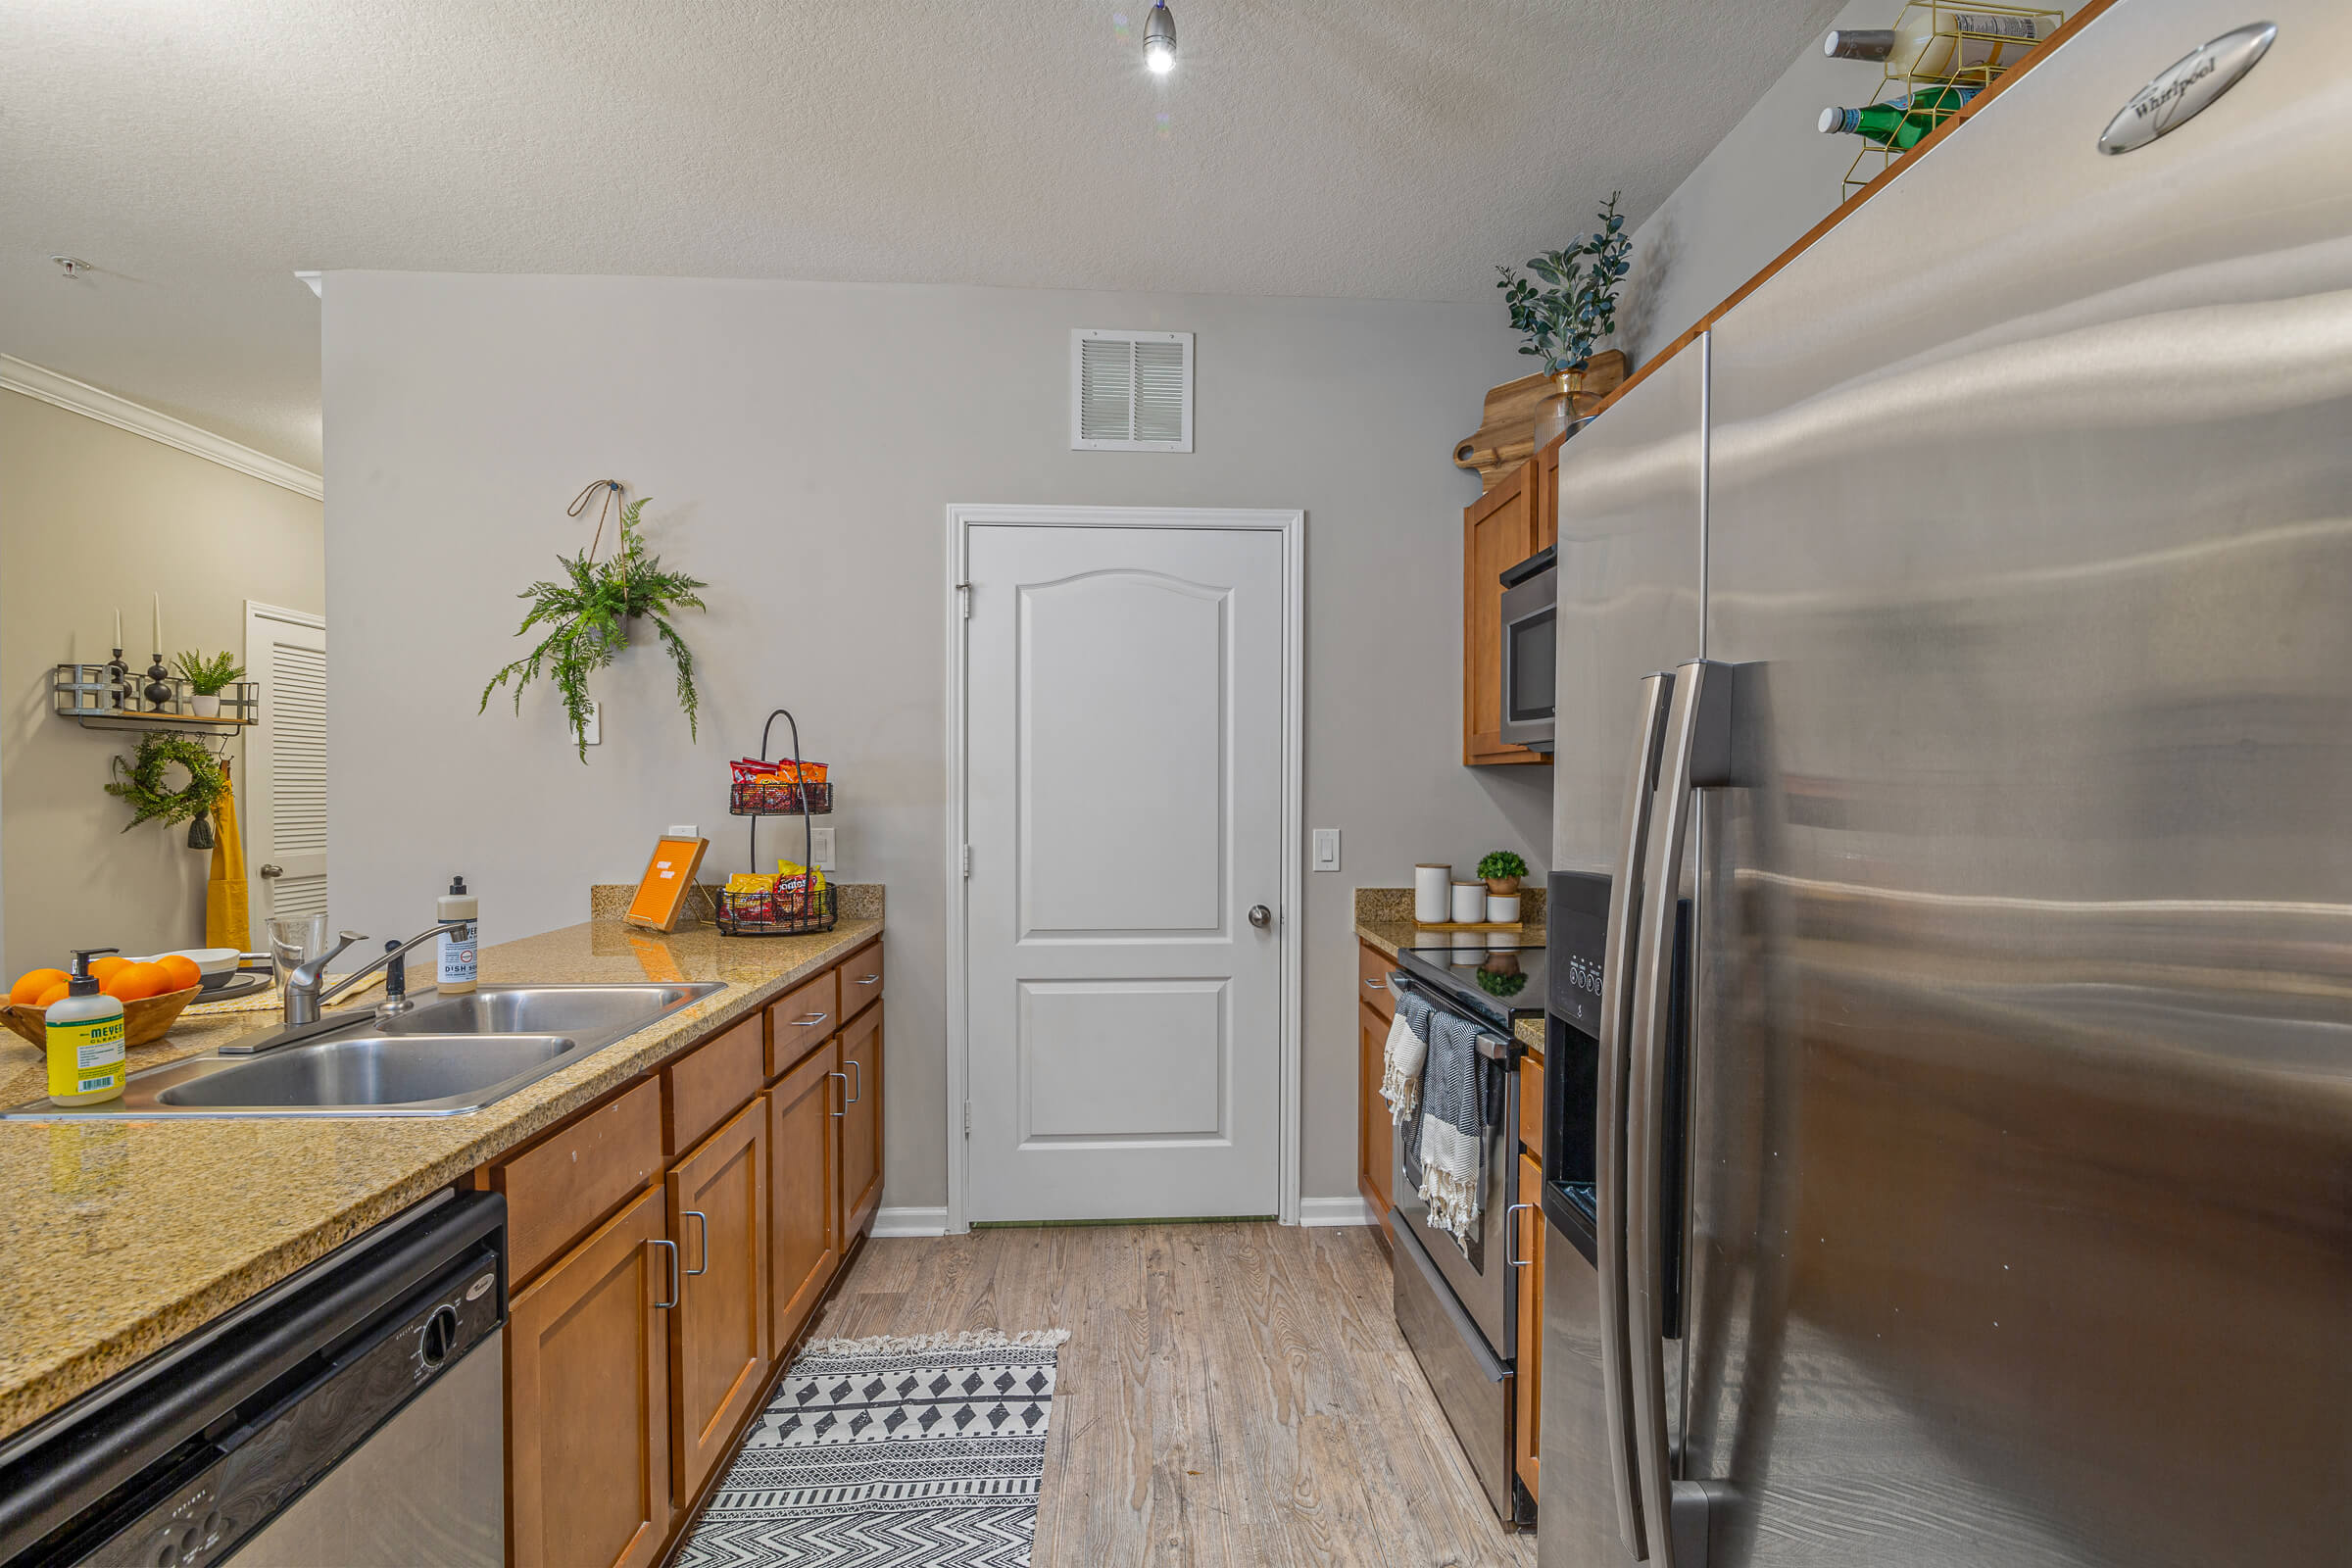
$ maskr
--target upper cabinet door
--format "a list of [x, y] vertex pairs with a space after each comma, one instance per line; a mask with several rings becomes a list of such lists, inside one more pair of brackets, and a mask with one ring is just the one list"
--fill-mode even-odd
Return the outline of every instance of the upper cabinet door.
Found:
[[1638, 740], [1640, 681], [1698, 655], [1702, 567], [1701, 492], [1704, 341], [1646, 368], [1642, 378], [1560, 449], [1557, 471], [1557, 654], [1553, 869], [1606, 872], [1616, 864], [1629, 752]]
[[1501, 740], [1500, 573], [1537, 552], [1537, 500], [1540, 461], [1530, 459], [1464, 512], [1463, 626], [1464, 630], [1463, 760], [1465, 764], [1544, 762], [1543, 754]]

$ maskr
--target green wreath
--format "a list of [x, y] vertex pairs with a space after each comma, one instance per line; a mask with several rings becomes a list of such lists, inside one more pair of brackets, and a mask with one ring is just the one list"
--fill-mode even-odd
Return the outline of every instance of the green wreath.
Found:
[[[117, 779], [104, 786], [107, 792], [132, 805], [135, 815], [124, 831], [153, 819], [169, 823], [209, 818], [228, 786], [220, 764], [195, 738], [158, 732], [143, 739], [134, 761], [127, 763], [119, 755], [112, 760]], [[176, 792], [166, 788], [166, 770], [175, 763], [187, 771], [188, 783]]]

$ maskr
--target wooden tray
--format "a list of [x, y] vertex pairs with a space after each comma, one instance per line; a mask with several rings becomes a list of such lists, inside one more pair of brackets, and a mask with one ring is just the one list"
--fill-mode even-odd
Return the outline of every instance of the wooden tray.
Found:
[[[164, 1037], [177, 1020], [182, 1010], [199, 995], [200, 987], [190, 987], [174, 992], [124, 1003], [125, 1048], [148, 1045]], [[10, 1004], [0, 1018], [11, 1030], [34, 1046], [45, 1049], [46, 1008], [28, 1004]]]

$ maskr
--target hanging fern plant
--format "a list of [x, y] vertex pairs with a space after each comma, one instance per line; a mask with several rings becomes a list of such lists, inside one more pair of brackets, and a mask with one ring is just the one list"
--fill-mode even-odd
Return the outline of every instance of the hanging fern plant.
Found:
[[[112, 770], [117, 776], [104, 789], [132, 807], [135, 814], [122, 832], [154, 819], [169, 823], [209, 819], [228, 784], [220, 763], [195, 739], [184, 735], [158, 733], [143, 738], [134, 760], [127, 763], [119, 755], [112, 760]], [[172, 789], [169, 770], [174, 766], [186, 770], [187, 783]], [[193, 843], [192, 848], [210, 848], [210, 841]]]
[[[536, 582], [517, 596], [531, 604], [515, 634], [518, 638], [543, 625], [549, 630], [529, 653], [500, 669], [483, 690], [477, 711], [486, 711], [489, 697], [512, 679], [516, 712], [526, 686], [544, 675], [561, 694], [580, 760], [586, 762], [587, 730], [592, 703], [587, 682], [592, 672], [610, 665], [630, 641], [630, 624], [643, 617], [675, 665], [677, 698], [696, 739], [699, 702], [691, 650], [669, 619], [682, 610], [706, 608], [697, 591], [707, 584], [682, 573], [662, 569], [659, 557], [646, 553], [637, 527], [647, 498], [639, 498], [619, 511], [619, 546], [608, 561], [594, 560], [603, 520], [590, 547], [575, 558], [558, 558], [564, 574], [561, 580]], [[622, 487], [610, 479], [590, 485], [574, 503], [570, 514], [577, 516], [591, 494], [604, 487], [608, 509]]]

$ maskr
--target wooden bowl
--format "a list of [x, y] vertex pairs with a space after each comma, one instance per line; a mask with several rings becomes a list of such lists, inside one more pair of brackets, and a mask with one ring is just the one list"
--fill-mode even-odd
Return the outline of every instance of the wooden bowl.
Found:
[[[201, 985], [124, 1003], [125, 1048], [147, 1045], [164, 1037], [175, 1023], [182, 1010], [200, 994]], [[45, 1049], [46, 1008], [20, 1004], [9, 1005], [0, 1017], [14, 1032], [35, 1046]]]

